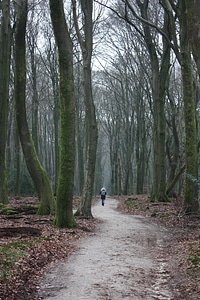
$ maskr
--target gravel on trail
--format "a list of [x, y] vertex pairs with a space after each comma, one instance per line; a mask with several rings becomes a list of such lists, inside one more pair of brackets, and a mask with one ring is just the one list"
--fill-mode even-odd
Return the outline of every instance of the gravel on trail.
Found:
[[109, 197], [105, 200], [105, 206], [102, 206], [100, 200], [92, 209], [93, 216], [100, 220], [94, 233], [88, 237], [80, 240], [77, 243], [78, 250], [68, 257], [65, 261], [59, 262], [48, 268], [41, 280], [39, 294], [41, 299], [50, 300], [122, 300], [138, 300], [142, 299], [149, 300], [157, 299], [164, 300], [172, 300], [173, 298], [168, 285], [169, 279], [169, 274], [167, 270], [167, 261], [165, 255], [165, 241], [169, 240], [170, 236], [165, 228], [156, 224], [152, 224], [147, 222], [144, 217], [125, 214], [117, 210], [118, 201]]

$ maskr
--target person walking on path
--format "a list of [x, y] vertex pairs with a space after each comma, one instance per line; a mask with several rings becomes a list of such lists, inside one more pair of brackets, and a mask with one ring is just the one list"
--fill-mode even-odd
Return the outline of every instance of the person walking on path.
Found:
[[102, 204], [103, 207], [105, 202], [106, 196], [106, 190], [103, 186], [102, 189], [100, 191], [101, 198]]

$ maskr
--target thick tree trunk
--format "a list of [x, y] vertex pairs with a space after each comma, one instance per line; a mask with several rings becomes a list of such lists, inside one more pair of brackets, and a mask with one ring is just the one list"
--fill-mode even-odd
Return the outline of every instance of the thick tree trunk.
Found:
[[60, 115], [61, 119], [60, 138], [60, 159], [59, 172], [58, 185], [56, 199], [56, 208], [55, 225], [59, 227], [72, 227], [76, 226], [72, 208], [74, 181], [75, 159], [75, 106], [74, 91], [73, 68], [73, 50], [72, 43], [66, 22], [64, 13], [63, 0], [50, 0], [51, 17], [56, 41], [58, 47], [59, 57], [60, 85]]
[[200, 29], [200, 1], [196, 0], [187, 0], [186, 2], [188, 13], [189, 11], [188, 17], [189, 31], [189, 35], [192, 45], [192, 51], [197, 67], [199, 76], [200, 78], [200, 33], [199, 35]]
[[18, 0], [17, 3], [17, 10], [18, 8], [17, 17], [16, 34], [15, 39], [16, 43], [15, 52], [15, 101], [16, 117], [18, 132], [24, 155], [28, 169], [34, 183], [36, 191], [38, 195], [40, 202], [38, 212], [40, 214], [46, 214], [53, 213], [55, 206], [54, 199], [52, 191], [49, 180], [45, 171], [42, 167], [38, 159], [34, 145], [28, 126], [26, 114], [25, 99], [26, 76], [25, 41], [26, 26], [27, 16], [27, 0]]
[[[145, 41], [148, 49], [151, 61], [152, 77], [152, 87], [153, 109], [154, 124], [153, 127], [153, 153], [154, 157], [153, 174], [153, 181], [151, 193], [151, 202], [164, 201], [168, 201], [166, 193], [166, 162], [165, 139], [166, 134], [165, 105], [165, 85], [168, 75], [170, 64], [170, 47], [167, 41], [163, 38], [163, 52], [160, 64], [156, 50], [149, 26], [144, 24]], [[143, 19], [147, 19], [147, 7], [141, 4], [141, 11]], [[168, 27], [168, 16], [169, 15], [165, 14], [165, 21], [164, 25], [167, 33]]]
[[2, 8], [2, 13], [0, 29], [0, 203], [8, 203], [7, 179], [6, 172], [6, 157], [5, 153], [6, 149], [7, 133], [8, 111], [9, 88], [10, 60], [10, 53], [11, 53], [10, 49], [11, 45], [10, 43], [11, 39], [10, 16], [10, 1], [6, 0], [2, 0], [1, 6]]
[[196, 123], [195, 112], [194, 93], [193, 80], [192, 67], [191, 50], [191, 46], [189, 42], [189, 30], [190, 10], [186, 9], [187, 0], [182, 0], [180, 7], [180, 13], [179, 17], [181, 30], [180, 31], [180, 55], [182, 76], [183, 90], [184, 109], [185, 129], [185, 136], [186, 140], [185, 143], [186, 165], [186, 175], [184, 193], [184, 204], [186, 208], [189, 212], [196, 212], [198, 208], [198, 202], [196, 198], [196, 189], [194, 180], [191, 178], [197, 178], [197, 142]]

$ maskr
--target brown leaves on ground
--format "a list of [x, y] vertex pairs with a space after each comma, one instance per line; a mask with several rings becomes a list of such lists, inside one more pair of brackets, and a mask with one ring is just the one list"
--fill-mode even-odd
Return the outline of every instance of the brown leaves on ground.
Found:
[[169, 231], [170, 239], [165, 242], [164, 250], [168, 264], [168, 269], [171, 279], [169, 283], [173, 292], [174, 300], [188, 300], [192, 299], [195, 300], [200, 299], [200, 215], [188, 215], [182, 210], [183, 204], [183, 198], [179, 197], [172, 202], [167, 202], [151, 203], [146, 195], [135, 195], [129, 196], [119, 197], [119, 205], [118, 209], [127, 213], [145, 216], [148, 221], [155, 223], [159, 226], [164, 226]]
[[[35, 230], [29, 230], [27, 233], [22, 230], [18, 230], [15, 235], [5, 236], [1, 235], [0, 240], [0, 300], [32, 300], [38, 299], [37, 294], [37, 288], [42, 274], [46, 266], [58, 260], [64, 259], [76, 250], [76, 240], [83, 238], [94, 231], [97, 220], [91, 219], [75, 218], [79, 227], [74, 229], [59, 229], [52, 226], [53, 216], [38, 216], [34, 214], [28, 214], [21, 213], [10, 217], [6, 215], [0, 215], [0, 228], [15, 228], [16, 230], [21, 227], [36, 229], [41, 232], [38, 236], [30, 235]], [[200, 217], [184, 215], [184, 211], [181, 211], [182, 203], [181, 197], [172, 203], [150, 203], [147, 195], [134, 195], [130, 196], [118, 197], [119, 203], [118, 209], [127, 213], [145, 216], [148, 221], [156, 223], [159, 226], [163, 226], [167, 228], [171, 239], [166, 241], [164, 249], [167, 261], [171, 279], [169, 283], [172, 289], [174, 296], [173, 300], [181, 300], [200, 299]], [[9, 207], [37, 205], [37, 198], [24, 198], [22, 199], [11, 199]], [[15, 254], [15, 261], [9, 261], [8, 252]], [[80, 198], [76, 198], [74, 202], [76, 205]], [[155, 252], [155, 257], [159, 254]]]
[[[40, 229], [40, 235], [36, 237], [30, 234], [31, 230], [26, 233], [21, 230], [17, 230], [15, 235], [0, 237], [0, 300], [28, 300], [37, 299], [37, 286], [40, 278], [46, 266], [58, 260], [62, 260], [76, 250], [76, 246], [74, 242], [81, 238], [88, 235], [94, 230], [96, 220], [92, 219], [75, 218], [78, 225], [78, 228], [68, 229], [58, 229], [52, 225], [53, 217], [51, 216], [38, 216], [33, 214], [29, 215], [21, 214], [12, 216], [0, 215], [0, 228], [35, 228]], [[37, 199], [33, 198], [24, 198], [19, 200], [11, 199], [9, 207], [37, 205]], [[12, 257], [8, 256], [12, 251]]]

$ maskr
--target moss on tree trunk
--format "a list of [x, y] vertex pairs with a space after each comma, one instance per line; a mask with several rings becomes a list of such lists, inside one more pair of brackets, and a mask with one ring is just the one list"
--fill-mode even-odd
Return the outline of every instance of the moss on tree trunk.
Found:
[[185, 143], [186, 165], [186, 175], [184, 193], [184, 206], [188, 212], [195, 212], [198, 208], [198, 203], [195, 198], [196, 196], [196, 192], [195, 181], [190, 178], [197, 178], [197, 141], [196, 122], [195, 111], [194, 94], [193, 79], [192, 68], [191, 47], [189, 35], [190, 29], [189, 21], [190, 17], [190, 10], [186, 9], [187, 0], [182, 0], [180, 7], [180, 17], [179, 15], [180, 22], [180, 54], [182, 77], [183, 91], [184, 109], [185, 131]]
[[0, 202], [5, 204], [8, 203], [7, 175], [6, 172], [6, 151], [7, 133], [8, 111], [9, 84], [10, 68], [10, 59], [11, 47], [10, 42], [11, 38], [10, 19], [10, 1], [3, 0], [1, 4], [2, 6], [2, 10], [0, 32]]
[[75, 158], [75, 107], [74, 88], [73, 65], [73, 48], [72, 43], [65, 18], [64, 9], [62, 0], [50, 0], [51, 19], [52, 21], [56, 42], [58, 47], [59, 59], [60, 83], [60, 112], [61, 116], [60, 139], [60, 159], [59, 168], [58, 185], [56, 199], [56, 213], [54, 221], [55, 225], [61, 228], [64, 227], [75, 227], [76, 224], [72, 208], [73, 196], [74, 180]]
[[39, 199], [40, 203], [39, 205], [38, 214], [47, 214], [54, 213], [55, 209], [55, 203], [52, 191], [48, 177], [45, 171], [41, 165], [38, 159], [37, 155], [31, 135], [29, 129], [26, 114], [25, 96], [26, 78], [26, 64], [25, 51], [26, 47], [25, 42], [26, 25], [27, 17], [27, 0], [21, 0], [18, 7], [17, 18], [16, 34], [15, 39], [16, 43], [15, 50], [15, 106], [17, 126], [21, 144], [26, 163], [28, 169], [35, 186]]

